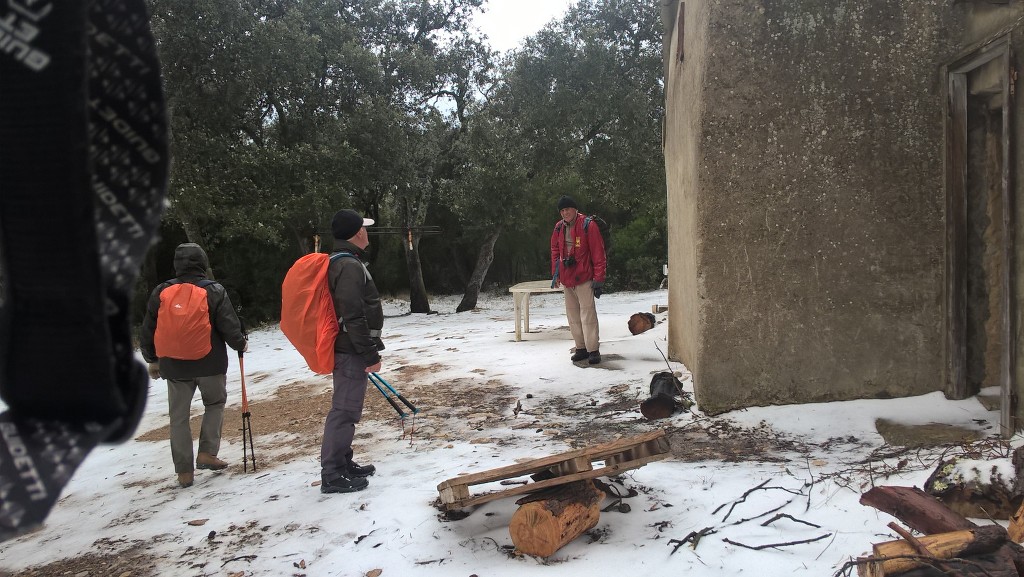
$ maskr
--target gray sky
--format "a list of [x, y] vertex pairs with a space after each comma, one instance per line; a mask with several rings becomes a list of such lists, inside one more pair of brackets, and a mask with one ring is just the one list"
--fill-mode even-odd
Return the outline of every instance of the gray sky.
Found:
[[478, 15], [475, 22], [482, 32], [489, 37], [492, 48], [502, 52], [518, 46], [522, 39], [536, 32], [551, 20], [562, 16], [570, 5], [574, 5], [577, 0], [490, 0], [484, 4], [485, 13]]

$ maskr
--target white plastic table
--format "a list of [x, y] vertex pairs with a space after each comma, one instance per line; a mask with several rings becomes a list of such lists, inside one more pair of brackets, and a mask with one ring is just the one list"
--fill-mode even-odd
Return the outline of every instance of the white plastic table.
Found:
[[515, 340], [520, 341], [523, 332], [529, 333], [529, 305], [531, 294], [558, 292], [563, 292], [562, 287], [558, 286], [552, 289], [550, 280], [540, 280], [519, 283], [509, 288], [509, 292], [513, 294], [514, 304], [515, 330]]

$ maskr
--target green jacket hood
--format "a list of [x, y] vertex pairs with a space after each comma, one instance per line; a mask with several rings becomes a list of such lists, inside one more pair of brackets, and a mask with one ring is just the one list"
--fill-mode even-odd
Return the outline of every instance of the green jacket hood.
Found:
[[184, 243], [176, 246], [174, 257], [174, 269], [177, 276], [190, 274], [206, 277], [209, 267], [209, 260], [207, 255], [203, 249], [197, 244], [193, 243]]

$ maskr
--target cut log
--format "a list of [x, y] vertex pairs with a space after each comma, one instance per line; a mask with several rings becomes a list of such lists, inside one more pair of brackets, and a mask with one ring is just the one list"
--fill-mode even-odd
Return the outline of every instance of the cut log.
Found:
[[509, 531], [515, 548], [522, 553], [542, 557], [548, 557], [598, 523], [600, 514], [600, 504], [604, 495], [590, 479], [564, 485], [535, 494], [517, 501], [523, 505], [514, 513], [510, 522]]
[[926, 534], [942, 533], [977, 528], [975, 524], [959, 514], [951, 510], [934, 497], [915, 487], [887, 486], [878, 486], [861, 495], [860, 503], [887, 513], [901, 520], [904, 524], [921, 533]]
[[[1006, 529], [998, 525], [988, 525], [972, 529], [921, 536], [917, 539], [927, 550], [930, 556], [940, 559], [964, 558], [993, 552], [1002, 547], [1007, 541]], [[908, 556], [919, 556], [923, 554], [905, 539], [874, 544], [872, 556], [876, 560], [871, 563], [867, 573], [870, 577], [898, 575], [926, 564], [916, 559], [905, 558]]]
[[[940, 560], [934, 561], [932, 566], [921, 566], [896, 575], [898, 577], [1020, 577], [1014, 562], [1014, 553], [1007, 549], [1013, 543], [1006, 542], [1003, 547], [996, 551], [977, 555], [967, 558], [962, 558], [944, 561]], [[877, 570], [873, 563], [858, 565], [858, 576], [863, 577], [893, 577], [893, 574], [878, 572], [873, 573], [866, 570], [870, 567]]]
[[647, 331], [654, 327], [656, 323], [656, 319], [654, 315], [650, 313], [634, 313], [630, 318], [627, 324], [629, 330], [632, 335], [636, 335]]

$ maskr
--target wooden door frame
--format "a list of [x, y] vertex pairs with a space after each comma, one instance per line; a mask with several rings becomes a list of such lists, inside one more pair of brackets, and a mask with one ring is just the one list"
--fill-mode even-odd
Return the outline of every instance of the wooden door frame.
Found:
[[1013, 227], [1011, 189], [1011, 161], [1012, 65], [1010, 36], [1006, 34], [986, 42], [981, 47], [970, 50], [942, 69], [947, 93], [944, 102], [945, 111], [946, 267], [945, 275], [946, 337], [946, 395], [959, 400], [968, 396], [966, 377], [966, 238], [967, 128], [968, 74], [996, 59], [1002, 59], [1004, 71], [1002, 78], [1003, 111], [1002, 118], [1002, 169], [1001, 180], [1003, 259], [1001, 318], [1002, 350], [999, 379], [1001, 400], [1000, 425], [1002, 436], [1009, 438], [1015, 430], [1013, 401], [1014, 397], [1013, 369], [1015, 361], [1013, 333], [1013, 296], [1011, 292], [1013, 253]]

